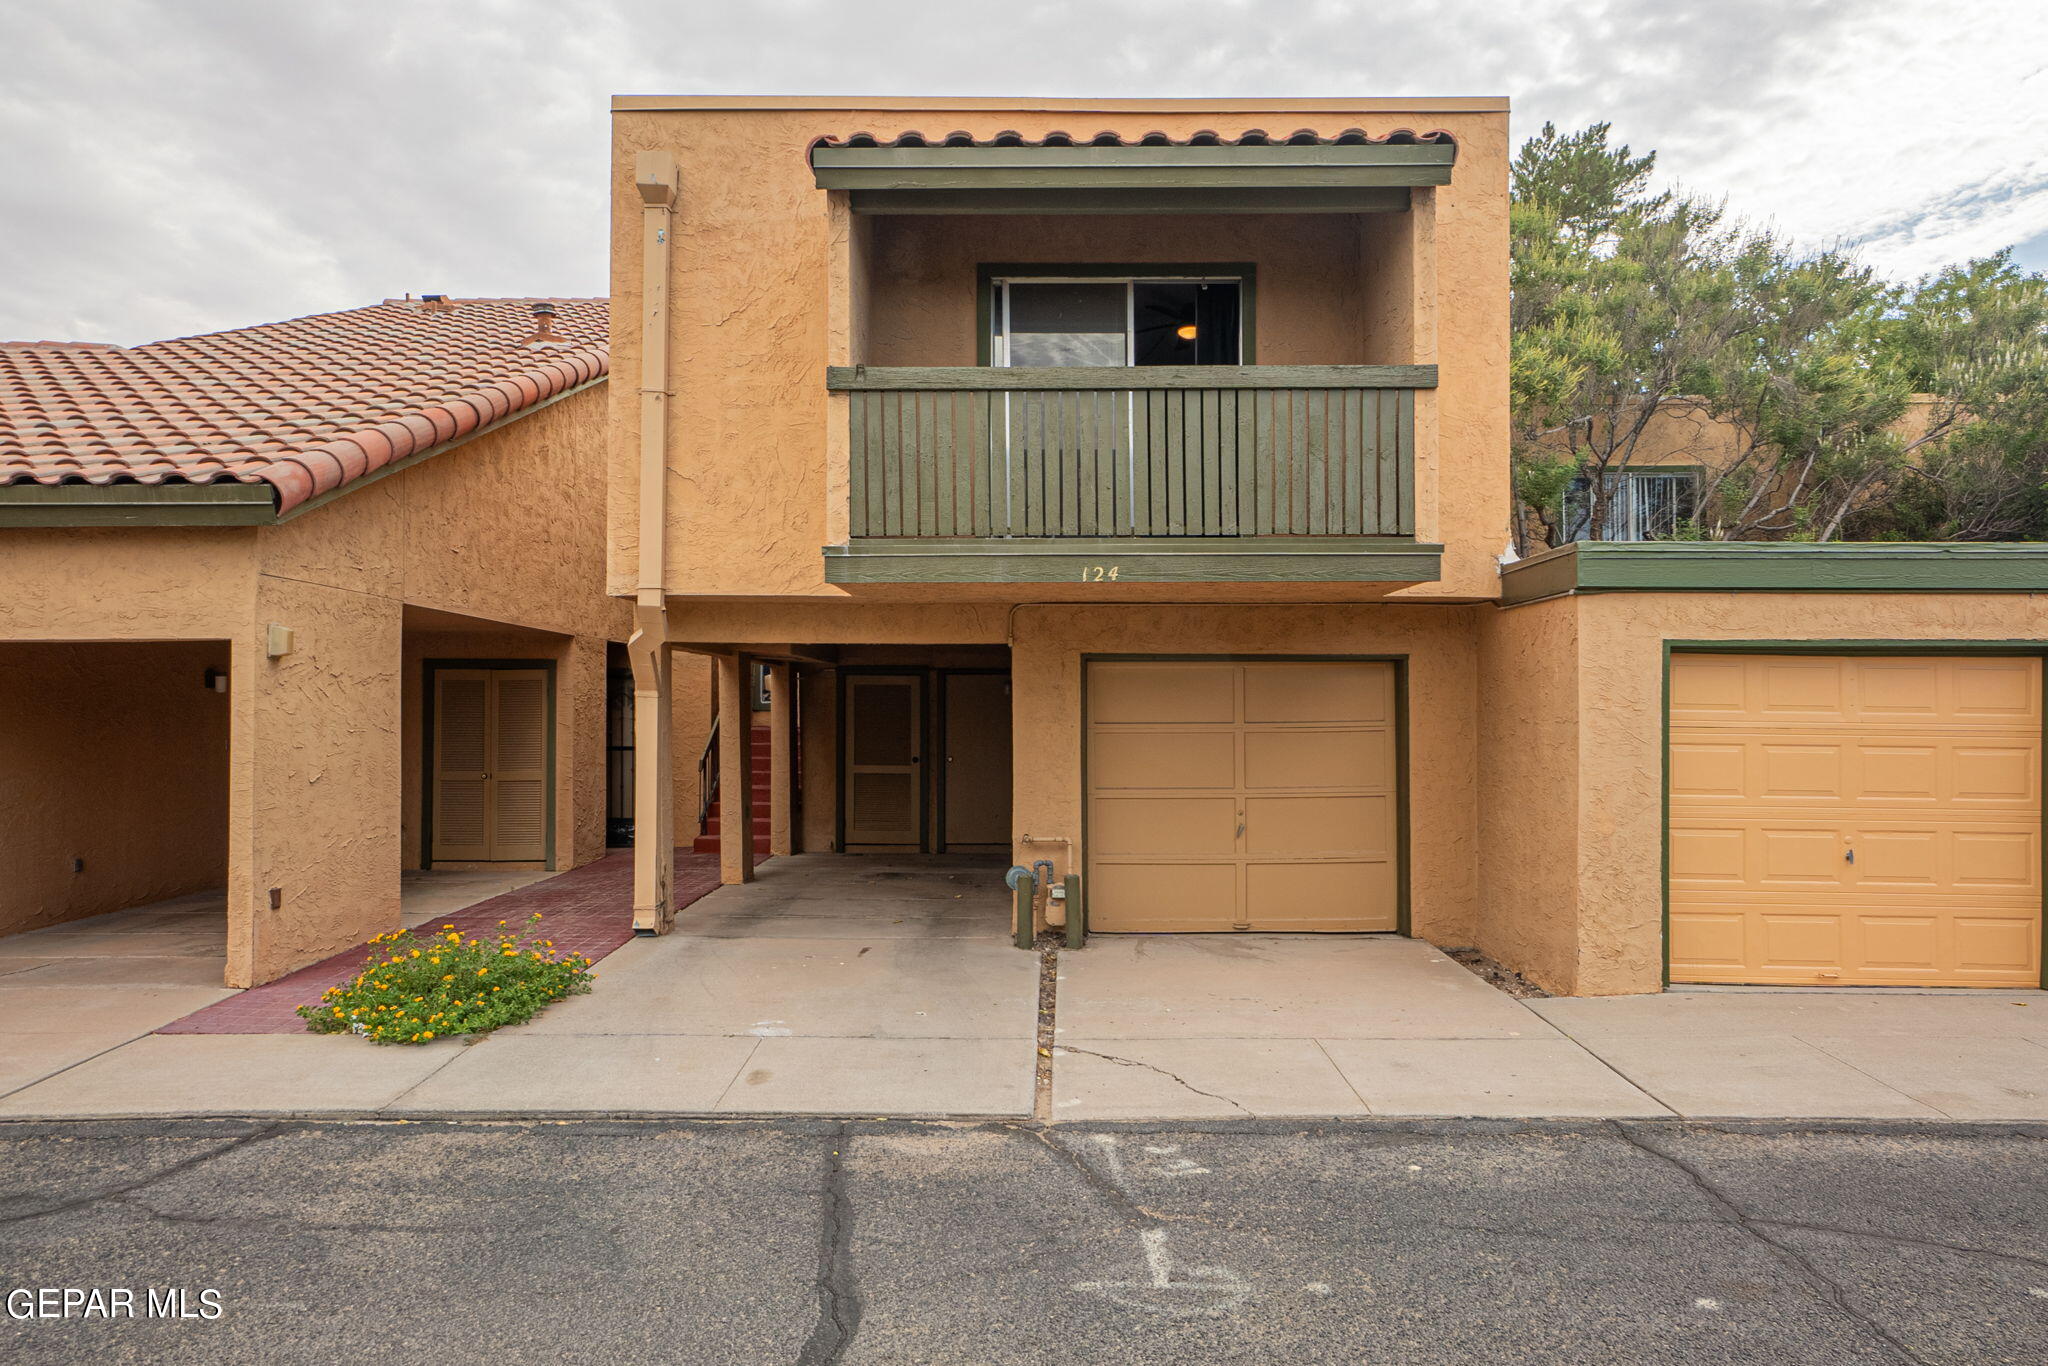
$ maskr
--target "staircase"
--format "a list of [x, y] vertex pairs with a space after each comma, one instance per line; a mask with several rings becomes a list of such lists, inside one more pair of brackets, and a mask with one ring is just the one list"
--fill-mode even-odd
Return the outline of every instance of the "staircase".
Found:
[[[766, 726], [755, 726], [752, 733], [751, 773], [752, 832], [754, 851], [758, 856], [770, 853], [770, 786], [771, 782], [770, 733]], [[692, 850], [699, 853], [717, 853], [721, 847], [721, 797], [711, 802], [700, 834], [694, 840]], [[720, 777], [721, 794], [725, 789], [725, 780]]]

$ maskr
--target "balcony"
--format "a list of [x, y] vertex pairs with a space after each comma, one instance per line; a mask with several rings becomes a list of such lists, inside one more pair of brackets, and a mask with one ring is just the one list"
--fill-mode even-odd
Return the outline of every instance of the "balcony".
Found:
[[1415, 394], [1436, 384], [1434, 366], [1307, 365], [1044, 368], [832, 368], [827, 386], [848, 398], [848, 541], [825, 549], [826, 579], [833, 583], [1325, 581], [1421, 582], [1436, 578], [1441, 547], [1415, 542]]

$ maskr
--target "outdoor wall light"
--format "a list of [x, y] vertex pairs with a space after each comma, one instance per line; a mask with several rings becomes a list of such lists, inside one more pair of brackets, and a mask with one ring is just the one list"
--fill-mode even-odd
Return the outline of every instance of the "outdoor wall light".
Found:
[[229, 685], [228, 675], [225, 670], [214, 668], [208, 668], [204, 671], [203, 678], [205, 687], [217, 693], [227, 693]]
[[293, 629], [277, 623], [269, 623], [266, 629], [266, 653], [269, 658], [276, 659], [292, 653], [295, 647], [295, 633]]

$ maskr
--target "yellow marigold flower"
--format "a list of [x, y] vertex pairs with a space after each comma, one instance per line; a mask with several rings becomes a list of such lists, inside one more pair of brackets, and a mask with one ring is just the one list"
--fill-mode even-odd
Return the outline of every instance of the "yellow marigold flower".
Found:
[[433, 1031], [424, 1031], [423, 1038], [429, 1040], [435, 1037]]
[[478, 976], [482, 976], [487, 975], [487, 968], [480, 968], [476, 971]]
[[442, 981], [446, 982], [455, 980], [453, 974], [443, 975]]
[[415, 959], [419, 958], [421, 955], [421, 950], [416, 948], [410, 951], [410, 956]]

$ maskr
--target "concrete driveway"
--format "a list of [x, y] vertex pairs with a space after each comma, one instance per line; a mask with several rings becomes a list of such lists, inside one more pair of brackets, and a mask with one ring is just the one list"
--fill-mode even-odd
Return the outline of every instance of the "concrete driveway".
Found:
[[[38, 950], [0, 959], [0, 1116], [790, 1114], [1121, 1121], [1382, 1116], [1625, 1118], [1631, 1117], [2048, 1120], [2048, 993], [1692, 990], [1629, 998], [1516, 1000], [1427, 944], [1390, 935], [1098, 935], [1082, 952], [1059, 952], [1048, 1106], [1038, 1108], [1038, 956], [1012, 947], [1000, 865], [978, 860], [814, 855], [768, 861], [754, 884], [715, 890], [681, 912], [674, 935], [629, 941], [599, 964], [597, 989], [487, 1038], [391, 1049], [336, 1035], [152, 1033], [222, 991], [192, 984], [189, 962], [165, 949], [204, 938], [196, 910], [160, 907], [123, 937], [91, 922], [3, 942]], [[490, 889], [448, 886], [441, 901]]]
[[1495, 989], [1425, 942], [1388, 936], [1099, 936], [1084, 952], [1060, 958], [1052, 1116], [1059, 1121], [1329, 1116], [1902, 1118], [1988, 1120], [2048, 1120], [2048, 993], [1955, 991], [1684, 990], [1649, 996], [1519, 1000]]

